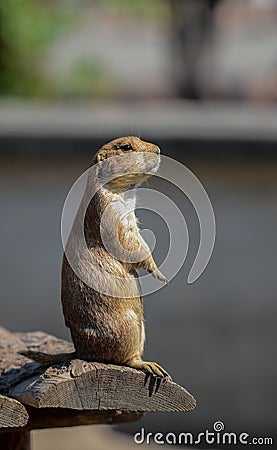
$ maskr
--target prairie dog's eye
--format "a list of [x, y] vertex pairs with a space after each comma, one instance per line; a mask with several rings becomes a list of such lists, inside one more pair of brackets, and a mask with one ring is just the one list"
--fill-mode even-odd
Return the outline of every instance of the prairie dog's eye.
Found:
[[123, 144], [125, 145], [121, 145], [120, 147], [122, 150], [127, 151], [132, 150], [132, 146], [129, 144]]

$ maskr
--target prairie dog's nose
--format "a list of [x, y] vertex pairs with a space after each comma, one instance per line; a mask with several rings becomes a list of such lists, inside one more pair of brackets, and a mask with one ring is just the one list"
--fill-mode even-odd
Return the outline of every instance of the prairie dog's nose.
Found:
[[159, 147], [157, 146], [155, 146], [155, 151], [157, 154], [161, 154], [159, 153], [161, 152]]

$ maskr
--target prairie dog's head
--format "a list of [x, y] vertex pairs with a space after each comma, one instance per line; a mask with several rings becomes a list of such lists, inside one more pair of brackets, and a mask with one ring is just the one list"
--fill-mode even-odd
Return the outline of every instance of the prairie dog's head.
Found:
[[133, 136], [124, 137], [118, 138], [104, 145], [96, 154], [94, 158], [93, 164], [99, 164], [98, 176], [103, 179], [108, 180], [107, 184], [111, 189], [118, 190], [125, 189], [134, 186], [143, 182], [157, 171], [160, 163], [160, 151], [159, 147], [151, 143], [143, 141], [137, 137]]

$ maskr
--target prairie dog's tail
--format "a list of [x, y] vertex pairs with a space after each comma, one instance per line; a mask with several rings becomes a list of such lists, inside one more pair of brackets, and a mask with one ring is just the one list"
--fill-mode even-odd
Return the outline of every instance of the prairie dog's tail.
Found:
[[48, 354], [43, 352], [37, 351], [27, 350], [23, 350], [18, 352], [18, 353], [31, 359], [43, 366], [50, 366], [56, 364], [65, 362], [70, 360], [76, 357], [76, 353], [74, 352], [68, 353]]

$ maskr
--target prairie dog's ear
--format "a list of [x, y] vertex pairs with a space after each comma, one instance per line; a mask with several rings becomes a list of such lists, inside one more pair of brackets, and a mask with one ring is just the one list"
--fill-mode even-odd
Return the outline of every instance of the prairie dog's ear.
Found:
[[96, 164], [106, 159], [107, 159], [107, 153], [105, 152], [100, 152], [102, 153], [97, 152], [93, 157], [92, 159], [91, 166]]
[[103, 152], [100, 152], [96, 154], [96, 162], [100, 162], [106, 159], [107, 159], [107, 154], [104, 150]]

